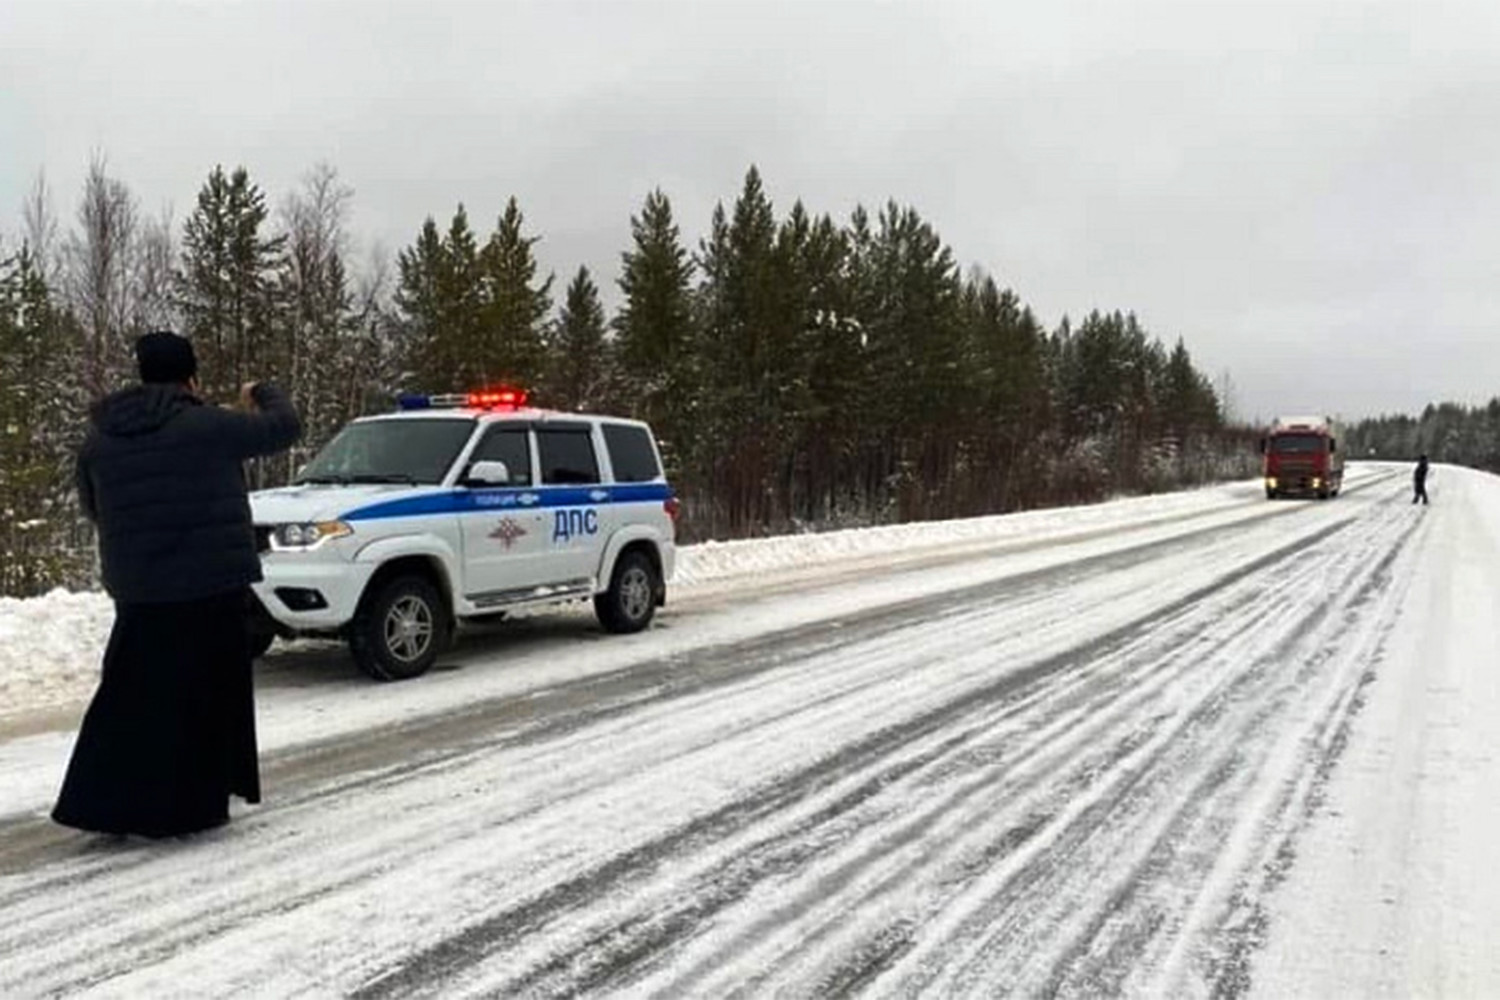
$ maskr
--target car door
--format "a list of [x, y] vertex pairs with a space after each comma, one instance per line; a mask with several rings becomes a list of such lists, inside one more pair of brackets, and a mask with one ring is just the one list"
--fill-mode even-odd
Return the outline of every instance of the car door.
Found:
[[651, 529], [660, 540], [672, 541], [674, 527], [666, 505], [671, 493], [663, 474], [659, 455], [649, 428], [644, 424], [622, 421], [601, 421], [601, 431], [611, 479], [607, 508], [601, 515], [601, 532], [606, 540], [623, 527], [645, 527]]
[[534, 480], [534, 465], [528, 424], [498, 422], [488, 429], [469, 458], [468, 467], [479, 461], [498, 461], [506, 464], [510, 479], [503, 485], [466, 484], [467, 500], [460, 515], [465, 578], [463, 588], [466, 598], [480, 605], [505, 603], [514, 593], [547, 582], [550, 522]]
[[550, 421], [535, 426], [540, 483], [538, 491], [550, 515], [547, 548], [549, 582], [560, 584], [592, 579], [597, 570], [601, 539], [600, 524], [601, 506], [608, 501], [608, 492], [602, 484], [591, 424], [585, 421]]

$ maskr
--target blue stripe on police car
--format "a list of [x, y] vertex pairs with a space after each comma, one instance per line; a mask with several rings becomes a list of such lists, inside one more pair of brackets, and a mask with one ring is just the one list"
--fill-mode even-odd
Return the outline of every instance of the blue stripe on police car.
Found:
[[597, 486], [575, 487], [547, 487], [519, 489], [462, 489], [389, 500], [357, 508], [342, 515], [342, 521], [356, 521], [455, 514], [478, 510], [521, 507], [535, 509], [665, 501], [673, 496], [671, 488], [666, 483], [619, 484], [603, 488]]

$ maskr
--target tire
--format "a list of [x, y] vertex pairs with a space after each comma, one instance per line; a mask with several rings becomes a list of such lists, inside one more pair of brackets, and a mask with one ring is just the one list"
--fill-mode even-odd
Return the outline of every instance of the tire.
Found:
[[1266, 489], [1266, 498], [1269, 500], [1275, 500], [1279, 494], [1274, 490]]
[[410, 679], [426, 673], [446, 646], [449, 634], [447, 610], [439, 593], [428, 580], [420, 576], [399, 576], [388, 581], [362, 603], [349, 631], [349, 646], [355, 662], [361, 670], [376, 680], [387, 681]]
[[267, 652], [274, 641], [276, 635], [271, 632], [251, 630], [247, 632], [247, 650], [252, 661], [259, 659]]
[[621, 556], [616, 564], [609, 589], [594, 598], [596, 614], [601, 624], [607, 631], [618, 634], [639, 632], [648, 626], [653, 617], [658, 602], [657, 597], [662, 585], [652, 560], [643, 552], [634, 549]]

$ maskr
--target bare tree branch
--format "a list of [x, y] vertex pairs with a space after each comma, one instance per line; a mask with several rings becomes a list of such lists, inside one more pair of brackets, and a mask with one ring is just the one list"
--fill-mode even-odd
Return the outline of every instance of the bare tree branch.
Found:
[[49, 287], [55, 287], [61, 270], [61, 250], [58, 240], [58, 221], [44, 173], [39, 172], [31, 190], [23, 203], [22, 215], [24, 240], [31, 250], [43, 279]]
[[66, 294], [84, 330], [83, 384], [88, 393], [95, 397], [105, 394], [128, 368], [127, 337], [130, 331], [132, 315], [131, 279], [136, 248], [137, 210], [135, 199], [123, 182], [108, 176], [105, 156], [96, 153], [91, 161], [77, 213], [78, 230], [70, 236], [67, 247], [67, 274], [65, 284]]

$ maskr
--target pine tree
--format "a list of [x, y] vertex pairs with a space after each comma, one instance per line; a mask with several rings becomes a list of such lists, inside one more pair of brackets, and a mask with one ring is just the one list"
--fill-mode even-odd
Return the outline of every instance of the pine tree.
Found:
[[285, 238], [261, 235], [268, 213], [263, 192], [251, 182], [243, 166], [227, 175], [221, 165], [210, 173], [198, 196], [195, 209], [185, 222], [177, 296], [187, 335], [193, 339], [199, 359], [200, 381], [208, 398], [222, 401], [233, 400], [241, 383], [263, 378], [286, 377], [291, 364], [283, 344], [278, 344], [274, 335], [275, 279]]
[[552, 345], [552, 374], [548, 380], [547, 405], [561, 410], [591, 411], [601, 409], [610, 366], [604, 314], [597, 287], [586, 267], [581, 267], [567, 289], [565, 303], [556, 325]]
[[848, 278], [848, 241], [827, 215], [814, 219], [798, 201], [779, 230], [777, 246], [789, 336], [782, 341], [778, 380], [783, 387], [780, 418], [785, 431], [784, 475], [778, 484], [786, 514], [802, 522], [815, 522], [832, 517], [848, 497], [837, 485], [851, 470], [854, 388], [860, 376], [860, 328], [854, 317]]
[[859, 308], [868, 368], [859, 406], [873, 446], [866, 478], [871, 496], [887, 495], [893, 487], [901, 519], [940, 516], [946, 483], [958, 469], [959, 446], [950, 429], [958, 424], [968, 390], [959, 302], [962, 285], [952, 252], [915, 210], [889, 203], [879, 215], [874, 231], [857, 237]]
[[539, 238], [522, 235], [524, 218], [513, 196], [497, 223], [497, 228], [479, 255], [479, 269], [482, 290], [481, 331], [475, 371], [469, 374], [471, 385], [510, 382], [533, 386], [544, 375], [546, 359], [544, 320], [550, 308], [551, 276], [534, 285], [537, 265], [532, 248]]
[[402, 250], [398, 256], [398, 284], [393, 298], [400, 315], [402, 366], [412, 387], [425, 385], [436, 364], [445, 311], [442, 272], [447, 266], [446, 251], [434, 220], [430, 215], [425, 221], [413, 246]]
[[438, 339], [437, 363], [428, 369], [426, 387], [438, 392], [480, 387], [485, 381], [485, 354], [488, 349], [486, 325], [487, 293], [480, 250], [476, 235], [470, 227], [464, 207], [459, 205], [443, 241], [443, 265], [438, 272], [438, 291], [443, 310]]
[[484, 321], [485, 302], [478, 247], [463, 204], [458, 205], [445, 235], [440, 236], [432, 218], [426, 219], [415, 244], [399, 255], [399, 280], [394, 299], [400, 315], [407, 387], [419, 391], [445, 392], [477, 387], [483, 383]]
[[618, 284], [625, 298], [614, 321], [623, 407], [652, 424], [669, 458], [686, 455], [690, 450], [686, 436], [692, 425], [691, 413], [700, 394], [694, 376], [695, 333], [691, 283], [694, 265], [683, 247], [668, 198], [658, 188], [647, 196], [640, 215], [631, 218], [633, 248], [622, 254], [622, 272]]
[[1038, 321], [1011, 290], [1001, 290], [992, 277], [978, 276], [966, 284], [962, 305], [972, 350], [974, 405], [970, 489], [976, 492], [973, 502], [974, 513], [1005, 511], [1038, 503], [1046, 478], [1047, 458], [1053, 443], [1049, 428], [1049, 381], [1045, 337]]
[[40, 264], [26, 244], [13, 256], [0, 262], [0, 356], [6, 360], [0, 367], [0, 596], [33, 596], [61, 583], [76, 582], [89, 562], [75, 528], [71, 502], [71, 459], [81, 427], [72, 417], [77, 390], [74, 378], [76, 331], [53, 306]]
[[719, 443], [704, 460], [731, 531], [774, 521], [774, 479], [781, 439], [778, 431], [781, 391], [778, 347], [787, 327], [776, 246], [777, 229], [772, 208], [756, 168], [750, 167], [731, 220], [719, 205], [714, 212], [710, 236], [703, 244], [700, 256], [704, 318], [701, 345], [706, 403], [703, 413], [704, 432]]

